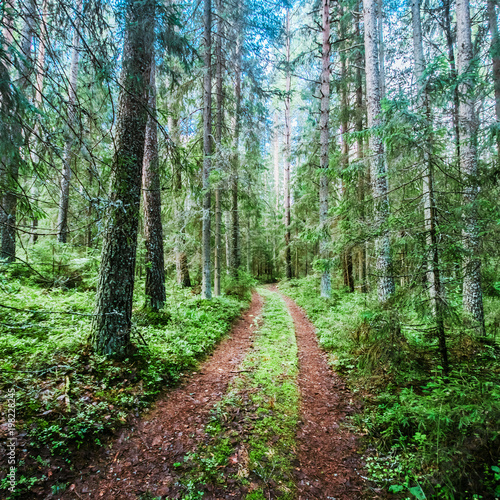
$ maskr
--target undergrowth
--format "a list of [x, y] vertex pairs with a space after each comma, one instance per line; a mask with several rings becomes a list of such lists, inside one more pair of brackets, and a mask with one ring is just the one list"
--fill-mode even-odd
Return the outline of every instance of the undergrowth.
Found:
[[[480, 340], [464, 328], [467, 320], [451, 308], [446, 319], [446, 329], [452, 370], [447, 377], [443, 374], [431, 318], [426, 318], [420, 309], [421, 299], [409, 296], [397, 296], [385, 307], [379, 306], [374, 295], [334, 290], [330, 300], [320, 299], [318, 280], [314, 277], [280, 283], [280, 289], [304, 308], [316, 327], [320, 343], [328, 353], [331, 364], [346, 377], [353, 391], [361, 393], [366, 404], [364, 412], [354, 417], [360, 433], [365, 435], [368, 456], [367, 467], [370, 478], [376, 485], [403, 498], [483, 499], [500, 497], [500, 349], [495, 340], [495, 329], [500, 301], [493, 296], [485, 299], [486, 321], [489, 337]], [[451, 305], [457, 298], [449, 296]]]
[[[0, 276], [0, 306], [0, 323], [0, 394], [5, 395], [13, 388], [16, 394], [17, 472], [16, 494], [21, 495], [33, 488], [41, 487], [50, 463], [70, 462], [69, 452], [83, 445], [99, 445], [104, 436], [147, 407], [166, 386], [174, 384], [188, 371], [194, 369], [201, 357], [210, 352], [239, 315], [248, 300], [227, 296], [207, 301], [192, 295], [190, 290], [180, 288], [172, 282], [167, 284], [167, 301], [164, 309], [158, 313], [144, 312], [143, 307], [143, 286], [138, 282], [134, 301], [133, 336], [136, 349], [129, 359], [118, 362], [94, 354], [88, 342], [94, 302], [91, 272], [87, 283], [84, 277], [90, 262], [73, 259], [70, 266], [60, 267], [61, 276], [82, 276], [77, 287], [59, 286], [66, 279], [38, 282], [37, 272], [10, 265]], [[6, 438], [6, 398], [1, 398], [0, 437]], [[5, 469], [0, 474], [0, 491], [8, 487]]]

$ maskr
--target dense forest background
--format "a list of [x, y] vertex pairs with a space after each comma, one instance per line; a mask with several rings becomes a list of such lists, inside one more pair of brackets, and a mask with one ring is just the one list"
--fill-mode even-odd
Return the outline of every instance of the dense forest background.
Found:
[[[276, 282], [307, 311], [333, 364], [365, 401], [366, 407], [353, 421], [371, 449], [366, 472], [382, 491], [422, 498], [495, 498], [500, 488], [499, 328], [500, 324], [500, 45], [497, 1], [441, 0], [355, 0], [286, 2], [211, 0], [195, 2], [141, 0], [99, 1], [5, 0], [1, 2], [0, 69], [0, 386], [18, 390], [19, 426], [31, 447], [53, 451], [37, 455], [43, 461], [123, 423], [127, 415], [148, 405], [166, 383], [176, 382], [227, 330], [249, 299], [249, 290], [258, 283]], [[35, 454], [18, 468], [22, 487], [34, 491], [45, 481], [36, 468]]]

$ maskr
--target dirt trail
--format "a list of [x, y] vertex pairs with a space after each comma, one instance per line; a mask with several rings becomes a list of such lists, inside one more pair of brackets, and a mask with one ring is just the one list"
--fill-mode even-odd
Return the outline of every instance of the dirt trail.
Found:
[[[357, 472], [360, 467], [357, 451], [355, 436], [340, 426], [345, 417], [355, 411], [355, 404], [349, 391], [340, 377], [330, 369], [325, 353], [319, 347], [313, 324], [309, 321], [304, 312], [292, 299], [282, 294], [295, 324], [297, 342], [299, 354], [299, 372], [298, 381], [301, 397], [301, 421], [297, 432], [298, 454], [298, 463], [296, 473], [299, 495], [299, 500], [320, 499], [355, 500], [363, 497], [363, 483]], [[278, 291], [274, 285], [271, 290]]]
[[263, 299], [254, 292], [250, 307], [234, 327], [230, 336], [219, 345], [211, 356], [189, 380], [186, 384], [165, 395], [148, 415], [135, 419], [127, 429], [123, 430], [111, 449], [106, 451], [107, 455], [84, 465], [75, 464], [79, 474], [62, 498], [66, 499], [87, 498], [122, 499], [136, 499], [148, 491], [155, 496], [168, 496], [172, 486], [178, 478], [173, 463], [182, 461], [185, 454], [194, 449], [203, 436], [204, 428], [211, 409], [222, 398], [230, 381], [234, 378], [236, 369], [251, 346], [257, 318], [261, 312]]

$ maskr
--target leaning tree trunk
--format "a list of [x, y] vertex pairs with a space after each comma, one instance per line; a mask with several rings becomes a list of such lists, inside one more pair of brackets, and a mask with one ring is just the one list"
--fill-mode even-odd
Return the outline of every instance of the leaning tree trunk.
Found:
[[378, 276], [378, 297], [380, 302], [385, 303], [394, 292], [395, 287], [391, 269], [390, 241], [387, 226], [389, 214], [389, 206], [387, 172], [384, 147], [381, 137], [373, 130], [381, 124], [381, 103], [378, 41], [377, 18], [377, 0], [364, 0], [363, 6], [365, 30], [364, 42], [365, 46], [366, 88], [367, 101], [368, 126], [371, 130], [369, 141], [371, 157], [370, 161], [371, 177], [373, 185], [374, 207], [374, 217], [375, 227], [378, 234], [375, 241], [376, 269]]
[[290, 55], [291, 36], [290, 31], [290, 10], [286, 9], [286, 84], [285, 107], [285, 136], [284, 159], [284, 194], [285, 216], [285, 274], [287, 279], [292, 279], [292, 274], [291, 251], [290, 245], [291, 239], [290, 226], [291, 222], [290, 205], [290, 165], [291, 143], [291, 131], [290, 114], [291, 96], [290, 98], [291, 86]]
[[463, 218], [464, 226], [462, 235], [465, 254], [464, 260], [463, 305], [465, 311], [471, 315], [474, 321], [474, 326], [480, 335], [484, 335], [485, 331], [481, 279], [480, 240], [480, 231], [477, 212], [477, 200], [479, 192], [476, 138], [477, 130], [477, 119], [474, 107], [474, 79], [471, 73], [471, 68], [473, 61], [473, 51], [471, 37], [470, 9], [468, 0], [457, 0], [456, 5], [457, 29], [457, 67], [460, 80], [459, 91], [460, 98], [459, 107], [460, 154], [460, 168], [464, 185], [463, 190], [463, 201], [464, 209]]
[[144, 225], [144, 234], [146, 250], [145, 306], [154, 310], [158, 310], [162, 308], [166, 300], [165, 287], [163, 236], [161, 217], [161, 198], [156, 114], [156, 96], [155, 65], [153, 59], [150, 78], [150, 84], [149, 115], [146, 127], [142, 185], [143, 191]]
[[79, 0], [76, 7], [76, 16], [74, 24], [74, 29], [72, 53], [69, 81], [68, 100], [68, 112], [67, 127], [63, 159], [63, 164], [60, 185], [60, 195], [57, 228], [59, 242], [66, 243], [68, 234], [68, 222], [69, 192], [71, 177], [71, 169], [74, 156], [73, 150], [75, 137], [76, 115], [77, 84], [79, 64], [80, 26], [80, 16], [82, 5], [82, 0]]
[[[4, 148], [10, 152], [2, 159], [5, 164], [1, 177], [2, 188], [4, 190], [0, 209], [1, 235], [0, 258], [9, 263], [13, 262], [16, 257], [17, 202], [19, 194], [19, 168], [23, 160], [19, 151], [27, 138], [27, 130], [23, 135], [23, 127], [20, 118], [24, 113], [23, 109], [18, 108], [17, 112], [13, 112], [15, 108], [9, 110], [12, 120], [9, 132], [9, 145]], [[20, 60], [19, 68], [19, 88], [22, 93], [26, 93], [28, 88], [33, 67], [32, 54], [32, 41], [36, 11], [34, 0], [29, 0], [22, 8], [24, 17], [24, 21], [21, 32], [20, 47], [23, 56]], [[5, 21], [6, 41], [12, 43], [14, 24], [10, 13], [8, 13]], [[9, 82], [8, 69], [6, 69], [5, 79]], [[14, 100], [7, 98], [8, 103], [14, 106]], [[12, 2], [6, 2], [7, 6], [13, 7]]]
[[93, 342], [97, 353], [120, 358], [126, 357], [130, 351], [131, 343], [130, 338], [138, 227], [140, 208], [142, 171], [148, 108], [149, 87], [154, 38], [154, 0], [125, 0], [125, 31], [122, 61], [121, 88], [117, 115], [116, 132], [116, 147], [112, 163], [110, 184], [111, 190], [106, 231], [104, 235], [93, 329]]
[[491, 35], [491, 44], [490, 53], [492, 58], [493, 72], [493, 78], [495, 102], [496, 128], [495, 133], [497, 145], [497, 150], [498, 162], [500, 162], [500, 39], [498, 31], [497, 16], [495, 1], [493, 0], [488, 0], [488, 7], [489, 27]]
[[[436, 202], [434, 192], [434, 174], [431, 153], [424, 148], [423, 200], [424, 204], [424, 219], [427, 249], [427, 280], [429, 284], [429, 293], [431, 301], [432, 312], [435, 319], [439, 346], [444, 372], [448, 373], [448, 357], [444, 327], [443, 306], [443, 300], [441, 296], [441, 284], [439, 264], [439, 255], [437, 237]], [[432, 144], [432, 119], [429, 100], [427, 93], [427, 87], [424, 81], [425, 60], [423, 50], [423, 46], [420, 13], [420, 0], [412, 0], [412, 14], [415, 75], [417, 83], [417, 100], [419, 107], [426, 112], [428, 121], [426, 134], [428, 144]]]
[[212, 141], [212, 129], [211, 108], [212, 104], [211, 81], [211, 0], [204, 0], [204, 97], [203, 120], [203, 205], [202, 228], [202, 297], [208, 299], [212, 298], [211, 285], [211, 234], [210, 230], [211, 222], [211, 194], [209, 177], [211, 169]]
[[330, 268], [328, 244], [330, 239], [328, 228], [328, 201], [329, 187], [328, 179], [329, 157], [329, 118], [330, 96], [330, 54], [331, 50], [330, 35], [330, 0], [322, 0], [322, 62], [321, 87], [320, 141], [320, 176], [319, 199], [320, 243], [320, 257], [322, 261], [323, 268], [321, 276], [321, 297], [328, 298], [331, 296], [331, 283]]

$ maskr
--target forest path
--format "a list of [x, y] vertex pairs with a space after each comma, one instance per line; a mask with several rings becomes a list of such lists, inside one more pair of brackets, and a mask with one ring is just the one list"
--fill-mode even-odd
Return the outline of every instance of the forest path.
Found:
[[273, 285], [253, 294], [251, 306], [236, 325], [230, 337], [221, 343], [212, 356], [186, 384], [166, 394], [149, 414], [135, 420], [100, 458], [80, 469], [80, 476], [61, 498], [67, 499], [98, 498], [113, 499], [200, 498], [216, 499], [231, 498], [279, 498], [355, 500], [363, 498], [363, 483], [357, 471], [360, 467], [355, 436], [341, 425], [345, 417], [357, 409], [343, 381], [330, 368], [325, 354], [319, 347], [314, 327], [301, 308]]
[[61, 498], [66, 499], [85, 498], [113, 500], [122, 499], [152, 498], [169, 494], [171, 487], [178, 475], [174, 464], [182, 461], [185, 455], [196, 447], [204, 432], [204, 428], [214, 404], [222, 398], [240, 363], [251, 346], [254, 333], [257, 328], [264, 299], [258, 294], [253, 292], [251, 305], [234, 326], [230, 335], [220, 343], [208, 360], [200, 366], [199, 371], [191, 376], [187, 382], [161, 398], [152, 411], [134, 420], [99, 458], [88, 456], [85, 464], [74, 464], [79, 476]]
[[292, 299], [279, 292], [276, 286], [269, 287], [283, 297], [294, 322], [299, 358], [299, 372], [297, 380], [301, 398], [299, 427], [297, 431], [298, 459], [300, 465], [295, 472], [300, 500], [316, 498], [343, 500], [354, 500], [362, 497], [363, 483], [357, 471], [360, 467], [360, 462], [356, 447], [356, 437], [341, 425], [345, 417], [355, 412], [357, 408], [348, 389], [343, 381], [329, 366], [326, 354], [319, 347], [314, 325], [310, 322], [305, 313]]

